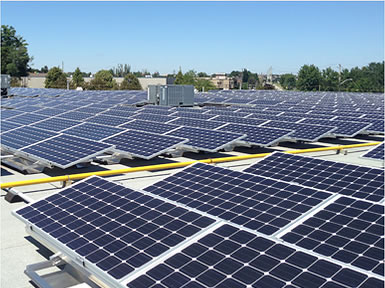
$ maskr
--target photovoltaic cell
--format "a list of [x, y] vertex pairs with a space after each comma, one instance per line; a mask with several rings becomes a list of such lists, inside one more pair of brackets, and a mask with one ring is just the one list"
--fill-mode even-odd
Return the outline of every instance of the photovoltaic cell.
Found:
[[1, 134], [1, 145], [4, 146], [15, 149], [20, 149], [27, 146], [52, 137], [58, 135], [57, 133], [27, 126], [24, 126]]
[[168, 124], [142, 120], [134, 120], [120, 126], [120, 128], [150, 132], [154, 133], [163, 134], [170, 131], [180, 127], [180, 126], [176, 125]]
[[107, 138], [102, 141], [116, 146], [115, 150], [123, 153], [127, 153], [140, 158], [146, 159], [150, 159], [162, 154], [171, 149], [186, 142], [188, 140], [183, 138], [164, 135], [158, 135], [154, 133], [145, 132], [143, 131], [129, 130], [123, 133]]
[[294, 130], [294, 132], [289, 136], [297, 140], [308, 141], [312, 142], [316, 141], [325, 136], [333, 132], [338, 127], [331, 126], [311, 125], [307, 124], [279, 121], [272, 120], [262, 125], [262, 126], [267, 127], [286, 129]]
[[367, 158], [379, 160], [384, 160], [384, 143], [381, 144], [375, 147], [363, 155], [362, 156], [362, 157]]
[[28, 125], [46, 119], [46, 117], [41, 115], [30, 113], [26, 113], [24, 114], [10, 118], [9, 117], [9, 121], [11, 121], [15, 123], [23, 124], [24, 125]]
[[376, 168], [371, 168], [327, 160], [278, 152], [274, 152], [273, 154], [252, 165], [243, 171], [250, 173], [290, 182], [298, 183], [302, 185], [319, 189], [334, 193], [342, 194], [373, 201], [381, 201], [384, 197], [384, 170]]
[[30, 146], [21, 150], [29, 156], [49, 162], [53, 165], [64, 169], [76, 164], [86, 161], [113, 148], [113, 146], [111, 145], [69, 135], [60, 135], [49, 139]]
[[58, 117], [66, 119], [82, 121], [93, 116], [93, 114], [77, 112], [75, 111], [71, 111], [59, 115]]
[[268, 235], [275, 233], [281, 228], [319, 204], [332, 194], [303, 187], [245, 173], [201, 163], [197, 163], [169, 177], [146, 188], [147, 191], [207, 213]]
[[174, 117], [165, 115], [151, 114], [150, 112], [153, 110], [157, 110], [155, 109], [146, 109], [151, 110], [147, 112], [149, 113], [136, 113], [137, 114], [133, 116], [130, 118], [143, 120], [157, 122], [161, 123], [165, 123], [175, 119], [178, 117]]
[[60, 109], [54, 108], [46, 108], [39, 110], [35, 112], [36, 114], [48, 116], [56, 116], [67, 112], [67, 110]]
[[215, 152], [221, 149], [230, 144], [242, 139], [246, 137], [246, 135], [239, 134], [235, 133], [211, 130], [202, 128], [188, 127], [182, 127], [165, 134], [172, 136], [185, 138], [189, 140], [185, 145], [193, 148], [194, 149], [211, 152]]
[[285, 138], [289, 137], [292, 132], [291, 130], [280, 129], [263, 127], [258, 127], [254, 126], [237, 124], [233, 123], [229, 123], [222, 127], [217, 130], [222, 131], [230, 131], [236, 133], [242, 134], [246, 134], [248, 136], [241, 141], [245, 141], [252, 145], [264, 146], [268, 146], [276, 143]]
[[185, 126], [201, 128], [210, 129], [214, 129], [224, 125], [226, 123], [222, 122], [207, 120], [191, 118], [182, 118], [182, 117], [171, 121], [167, 123], [181, 126]]
[[124, 131], [126, 129], [122, 129], [108, 126], [90, 123], [83, 123], [75, 127], [70, 128], [62, 132], [65, 134], [71, 135], [87, 139], [98, 141], [103, 139], [114, 135]]
[[126, 287], [133, 288], [144, 287], [148, 288], [163, 287], [169, 288], [174, 287], [217, 287], [240, 288], [252, 287], [259, 288], [279, 288], [283, 287], [312, 288], [375, 287], [370, 285], [376, 284], [382, 287], [384, 282], [373, 277], [370, 278], [366, 275], [303, 252], [296, 251], [290, 247], [239, 229], [229, 225], [223, 225], [213, 232], [206, 235], [176, 254], [168, 258], [162, 263], [155, 266], [128, 283]]
[[302, 123], [311, 124], [323, 125], [328, 126], [334, 126], [338, 128], [332, 132], [334, 134], [338, 136], [351, 137], [353, 137], [362, 132], [366, 130], [370, 125], [371, 124], [359, 122], [345, 121], [328, 120], [322, 119], [311, 119], [307, 118], [300, 122]]
[[266, 122], [267, 120], [248, 118], [237, 117], [231, 116], [220, 115], [216, 117], [211, 120], [217, 121], [229, 123], [243, 124], [248, 125], [258, 126]]
[[89, 118], [85, 120], [86, 122], [99, 124], [106, 125], [114, 127], [116, 127], [130, 121], [131, 119], [129, 118], [119, 117], [108, 115], [104, 115], [100, 114]]
[[19, 124], [7, 121], [1, 121], [1, 126], [0, 124], [1, 131], [0, 129], [1, 133], [3, 133], [13, 129], [18, 128], [22, 126], [22, 124]]
[[60, 132], [61, 131], [77, 125], [81, 123], [82, 122], [66, 119], [62, 119], [53, 117], [39, 122], [35, 124], [31, 125], [31, 127], [34, 127], [47, 130], [56, 132]]
[[384, 206], [364, 201], [346, 197], [342, 197], [337, 200], [301, 224], [297, 226], [290, 232], [285, 235], [281, 238], [290, 243], [294, 243], [299, 246], [332, 258], [375, 273], [384, 276], [384, 268], [383, 264], [384, 258]]
[[215, 222], [215, 220], [133, 190], [98, 177], [92, 177], [71, 186], [53, 195], [18, 210], [14, 214], [23, 221], [32, 225], [39, 235], [48, 238], [64, 248], [60, 249], [63, 253], [69, 251], [84, 259], [86, 268], [92, 266], [87, 263], [92, 263], [97, 271], [103, 273], [116, 280], [124, 277], [152, 260]]

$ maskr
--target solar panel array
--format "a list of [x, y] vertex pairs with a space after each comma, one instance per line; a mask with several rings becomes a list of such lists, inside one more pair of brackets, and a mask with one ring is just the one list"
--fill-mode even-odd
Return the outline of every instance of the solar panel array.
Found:
[[[18, 128], [32, 127], [58, 133], [54, 135], [67, 134], [101, 142], [104, 136], [111, 137], [122, 132], [120, 129], [166, 134], [184, 138], [190, 140], [177, 148], [181, 151], [193, 149], [209, 152], [216, 152], [224, 148], [230, 150], [238, 145], [269, 146], [288, 140], [313, 142], [328, 136], [353, 137], [362, 133], [384, 133], [383, 100], [375, 94], [333, 93], [312, 93], [290, 92], [283, 93], [271, 91], [219, 91], [197, 94], [196, 101], [219, 103], [229, 106], [206, 106], [202, 108], [177, 108], [146, 105], [140, 108], [131, 105], [146, 103], [146, 91], [72, 91], [57, 89], [41, 89], [11, 88], [10, 94], [24, 96], [2, 99], [2, 108], [1, 117], [4, 122], [1, 134], [9, 133], [6, 137], [18, 132]], [[166, 152], [164, 146], [159, 143], [158, 152]], [[19, 140], [20, 135], [15, 134], [15, 142], [24, 142]], [[236, 133], [243, 134], [244, 138], [236, 137]], [[290, 134], [284, 134], [284, 130], [290, 130]], [[110, 130], [100, 125], [111, 126]], [[103, 132], [98, 135], [96, 128]], [[162, 155], [156, 152], [152, 155]], [[282, 130], [268, 130], [273, 128]], [[47, 140], [48, 136], [40, 140]], [[34, 133], [32, 129], [28, 134]]]
[[384, 169], [372, 168], [310, 157], [279, 152], [274, 153], [244, 170], [245, 172], [290, 182], [298, 183], [305, 186], [323, 190], [334, 193], [351, 196], [377, 202], [383, 200], [384, 196]]
[[[384, 209], [382, 205], [345, 196], [335, 198], [329, 193], [267, 178], [201, 163], [197, 163], [145, 189], [147, 192], [134, 190], [95, 176], [63, 189], [59, 192], [15, 211], [14, 215], [32, 227], [33, 236], [46, 241], [71, 258], [81, 260], [83, 267], [108, 285], [115, 287], [275, 287], [311, 288], [316, 287], [383, 287], [383, 229]], [[272, 232], [282, 238], [271, 237]], [[259, 220], [259, 230], [255, 225]], [[280, 227], [272, 229], [276, 225]]]

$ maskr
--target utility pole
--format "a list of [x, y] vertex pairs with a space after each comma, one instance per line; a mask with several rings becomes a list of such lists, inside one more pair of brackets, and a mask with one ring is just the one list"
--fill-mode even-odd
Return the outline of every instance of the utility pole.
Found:
[[62, 70], [64, 73], [64, 61], [62, 61]]
[[338, 84], [338, 90], [340, 93], [340, 89], [341, 77], [341, 73], [342, 67], [340, 63], [339, 65], [339, 69]]

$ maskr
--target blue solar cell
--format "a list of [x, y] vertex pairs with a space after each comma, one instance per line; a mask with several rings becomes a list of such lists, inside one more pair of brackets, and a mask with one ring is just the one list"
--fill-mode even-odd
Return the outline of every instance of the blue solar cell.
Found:
[[1, 133], [3, 133], [13, 129], [18, 128], [24, 125], [20, 124], [19, 124], [8, 121], [1, 121], [0, 129]]
[[305, 186], [325, 190], [329, 192], [342, 194], [373, 201], [380, 201], [383, 199], [384, 175], [384, 170], [375, 168], [370, 168], [315, 158], [278, 152], [277, 152], [252, 165], [243, 171], [250, 173], [263, 176], [271, 177], [276, 179], [298, 183]]
[[41, 115], [30, 113], [26, 113], [24, 114], [10, 118], [6, 118], [10, 120], [9, 121], [20, 124], [27, 125], [47, 119], [46, 118], [46, 117]]
[[[147, 191], [208, 213], [212, 215], [269, 235], [274, 233], [301, 215], [320, 203], [331, 194], [295, 185], [288, 184], [273, 180], [227, 169], [200, 163], [197, 163], [145, 189]], [[295, 200], [293, 196], [301, 196]]]
[[[65, 189], [58, 193], [16, 211], [16, 215], [24, 221], [32, 225], [52, 241], [72, 249], [72, 253], [84, 257], [84, 261], [95, 264], [101, 270], [115, 279], [120, 279], [152, 260], [167, 250], [183, 242], [187, 238], [179, 232], [185, 227], [194, 227], [198, 232], [216, 221], [189, 211], [185, 209], [97, 177], [93, 177]], [[160, 227], [155, 221], [162, 216], [167, 216], [182, 223], [176, 230]], [[146, 219], [146, 214], [157, 211], [159, 215], [151, 221]], [[163, 268], [157, 273], [150, 273], [157, 278], [166, 276]], [[160, 229], [167, 230], [169, 234], [160, 234], [152, 233]], [[192, 221], [182, 220], [187, 215], [194, 216]], [[141, 278], [142, 285], [148, 285], [147, 278]], [[184, 276], [173, 280], [179, 282], [188, 277]], [[117, 212], [122, 216], [116, 217]], [[198, 219], [201, 226], [197, 226]]]
[[33, 127], [43, 129], [56, 132], [60, 132], [61, 131], [77, 125], [81, 123], [82, 122], [67, 119], [53, 118], [49, 118], [45, 120], [44, 120], [30, 126]]
[[384, 160], [384, 143], [381, 144], [375, 147], [366, 153], [362, 155], [362, 157], [367, 158], [379, 160]]
[[[384, 225], [376, 224], [372, 224], [377, 220], [384, 217], [384, 213], [383, 206], [345, 197], [342, 197], [337, 200], [304, 222], [282, 237], [284, 240], [302, 247], [333, 258], [343, 262], [348, 263], [356, 267], [376, 273], [374, 270], [384, 259], [384, 251], [383, 247], [372, 247], [374, 243], [381, 240], [384, 229]], [[324, 218], [325, 212], [329, 212], [331, 217]], [[315, 267], [314, 270], [321, 270], [322, 267]], [[362, 222], [362, 226], [357, 226], [358, 221]], [[352, 209], [358, 213], [351, 214]], [[311, 242], [311, 246], [307, 245]]]
[[226, 123], [222, 122], [207, 120], [191, 118], [185, 118], [181, 117], [176, 119], [169, 122], [168, 123], [168, 124], [172, 124], [180, 126], [185, 126], [201, 128], [210, 129], [214, 129], [224, 125]]
[[87, 139], [89, 139], [97, 141], [112, 136], [121, 132], [125, 131], [125, 129], [122, 129], [108, 126], [90, 123], [83, 123], [75, 127], [70, 128], [62, 132], [65, 134], [71, 135]]
[[25, 148], [21, 149], [28, 157], [32, 157], [49, 162], [53, 165], [64, 169], [76, 164], [87, 161], [98, 155], [103, 153], [112, 149], [112, 145], [101, 143], [86, 139], [68, 135], [58, 135], [58, 136], [51, 138]]
[[182, 127], [172, 131], [165, 134], [167, 135], [184, 138], [190, 140], [184, 145], [193, 147], [194, 149], [211, 152], [215, 152], [236, 141], [241, 139], [245, 137], [245, 135], [233, 133], [219, 131], [215, 131], [207, 129], [191, 127]]
[[159, 135], [152, 133], [142, 131], [128, 130], [126, 132], [113, 136], [103, 140], [103, 142], [111, 144], [116, 146], [116, 150], [122, 153], [128, 153], [134, 156], [145, 159], [150, 159], [157, 156], [162, 154], [169, 150], [185, 143], [187, 140], [179, 137], [175, 137], [164, 135]]
[[[228, 225], [223, 225], [214, 231], [205, 235], [176, 254], [167, 258], [164, 262], [141, 273], [128, 283], [126, 287], [135, 288], [144, 285], [148, 288], [159, 287], [227, 287], [235, 288], [240, 287], [258, 287], [262, 288], [293, 287], [311, 288], [322, 287], [336, 288], [341, 287], [357, 287], [361, 284], [368, 286], [374, 284], [383, 285], [383, 281], [372, 277], [370, 278], [363, 274], [340, 266], [303, 252], [298, 252], [286, 246]], [[224, 252], [223, 248], [229, 244], [228, 238], [231, 238], [232, 246], [237, 248], [233, 251]], [[240, 252], [245, 249], [249, 252], [248, 256], [239, 258]], [[270, 244], [259, 246], [254, 243], [268, 243]], [[352, 283], [347, 283], [348, 277], [352, 277]]]
[[150, 121], [140, 120], [134, 120], [132, 121], [120, 126], [120, 128], [123, 128], [133, 130], [137, 130], [154, 133], [163, 134], [180, 127], [180, 126], [170, 124], [160, 123]]
[[289, 137], [292, 132], [291, 130], [279, 129], [270, 128], [264, 127], [259, 127], [247, 125], [243, 125], [232, 123], [230, 123], [218, 129], [218, 131], [229, 131], [241, 134], [245, 134], [248, 136], [242, 140], [247, 142], [252, 145], [256, 145], [267, 146], [272, 145], [284, 139], [285, 138]]
[[27, 126], [17, 128], [1, 134], [1, 145], [11, 148], [15, 149], [19, 149], [23, 148], [38, 142], [58, 135], [57, 133]]

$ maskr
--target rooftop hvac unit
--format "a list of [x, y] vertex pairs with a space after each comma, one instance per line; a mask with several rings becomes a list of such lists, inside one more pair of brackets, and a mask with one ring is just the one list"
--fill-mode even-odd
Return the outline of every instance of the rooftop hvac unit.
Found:
[[194, 106], [194, 87], [191, 85], [149, 85], [148, 90], [148, 99], [149, 103], [162, 106]]

